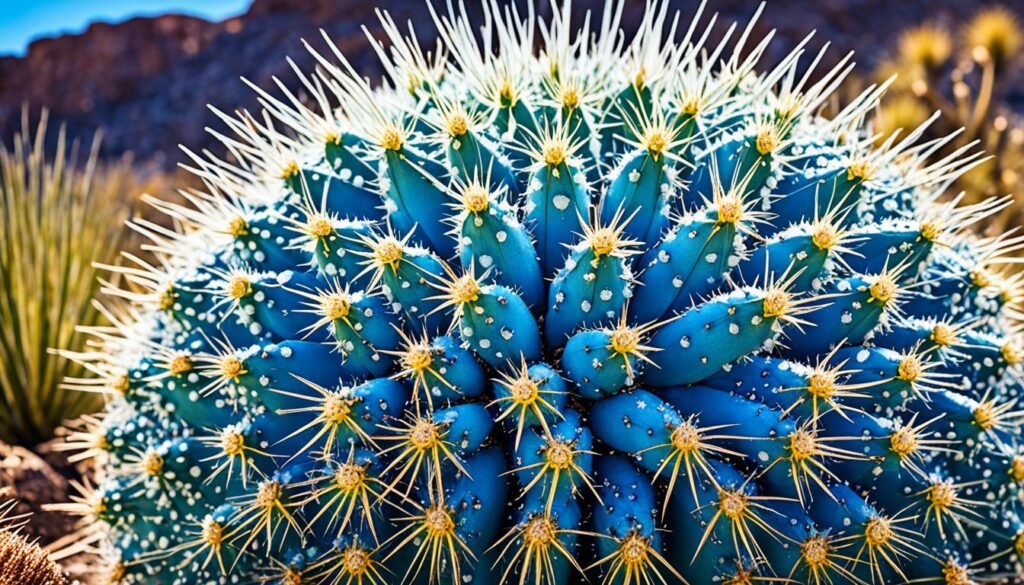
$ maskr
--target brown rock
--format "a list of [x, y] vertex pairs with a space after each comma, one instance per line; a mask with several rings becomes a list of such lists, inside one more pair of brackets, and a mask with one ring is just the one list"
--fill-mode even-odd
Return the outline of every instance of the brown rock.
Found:
[[68, 483], [64, 476], [57, 472], [52, 466], [37, 455], [25, 449], [0, 443], [0, 498], [18, 498], [19, 504], [13, 513], [17, 514], [30, 513], [26, 530], [45, 544], [50, 542], [66, 534], [73, 520], [58, 512], [49, 512], [42, 510], [45, 504], [68, 501]]

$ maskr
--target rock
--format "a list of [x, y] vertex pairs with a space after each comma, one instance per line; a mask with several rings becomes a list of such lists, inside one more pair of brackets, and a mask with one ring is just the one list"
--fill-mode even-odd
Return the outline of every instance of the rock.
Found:
[[69, 483], [65, 477], [39, 456], [24, 448], [12, 446], [0, 442], [0, 499], [15, 498], [19, 501], [13, 513], [18, 514], [30, 513], [26, 529], [44, 545], [62, 536], [68, 532], [74, 520], [61, 513], [44, 511], [43, 504], [68, 501]]

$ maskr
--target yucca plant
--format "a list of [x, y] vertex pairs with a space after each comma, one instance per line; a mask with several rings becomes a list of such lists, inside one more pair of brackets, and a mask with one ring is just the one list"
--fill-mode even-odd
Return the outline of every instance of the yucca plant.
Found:
[[47, 148], [47, 117], [45, 112], [34, 132], [26, 118], [12, 144], [0, 146], [0, 440], [31, 446], [47, 439], [62, 420], [97, 408], [97, 396], [65, 388], [65, 382], [85, 375], [85, 369], [79, 364], [53, 352], [52, 348], [81, 349], [86, 338], [76, 333], [76, 327], [101, 324], [105, 319], [92, 300], [100, 288], [95, 261], [110, 261], [121, 247], [124, 232], [120, 227], [126, 218], [129, 206], [127, 197], [138, 185], [125, 167], [101, 168], [97, 166], [98, 135], [87, 153], [76, 143], [69, 142], [62, 127], [52, 150]]

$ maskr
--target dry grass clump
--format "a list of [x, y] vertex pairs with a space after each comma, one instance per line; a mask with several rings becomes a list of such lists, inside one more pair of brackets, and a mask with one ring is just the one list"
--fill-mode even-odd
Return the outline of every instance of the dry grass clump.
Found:
[[20, 530], [25, 517], [9, 515], [14, 503], [13, 500], [0, 506], [0, 585], [67, 585], [68, 581], [60, 567], [49, 558], [48, 554], [36, 544], [27, 540]]

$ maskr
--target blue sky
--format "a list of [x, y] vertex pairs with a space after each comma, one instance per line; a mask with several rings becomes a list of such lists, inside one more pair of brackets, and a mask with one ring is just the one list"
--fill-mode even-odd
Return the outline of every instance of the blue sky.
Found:
[[120, 22], [139, 15], [150, 16], [171, 12], [190, 14], [213, 20], [221, 20], [244, 12], [252, 0], [0, 0], [0, 55], [23, 54], [31, 40], [41, 37], [53, 36], [69, 32], [73, 33], [82, 32], [92, 21]]

